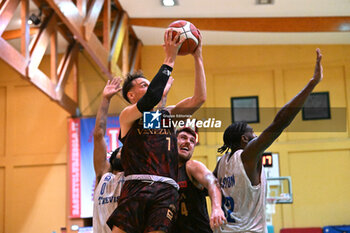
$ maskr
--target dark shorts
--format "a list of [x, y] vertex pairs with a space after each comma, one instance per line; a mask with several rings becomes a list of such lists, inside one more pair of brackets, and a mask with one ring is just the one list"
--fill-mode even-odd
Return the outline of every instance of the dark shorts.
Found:
[[169, 232], [172, 225], [174, 223], [177, 211], [178, 199], [178, 191], [172, 186], [165, 183], [155, 182], [152, 184], [140, 181], [126, 181], [123, 186], [117, 208], [108, 219], [107, 224], [111, 229], [116, 226], [128, 233], [141, 233], [155, 231], [160, 231]]

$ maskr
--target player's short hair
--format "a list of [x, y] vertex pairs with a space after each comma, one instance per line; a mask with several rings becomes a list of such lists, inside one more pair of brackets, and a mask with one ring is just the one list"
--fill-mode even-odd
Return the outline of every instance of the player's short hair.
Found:
[[197, 138], [196, 132], [191, 128], [189, 127], [184, 127], [177, 129], [176, 133], [176, 137], [182, 132], [186, 132], [190, 134], [196, 138]]
[[109, 162], [111, 166], [112, 171], [116, 170], [121, 171], [123, 171], [124, 170], [121, 164], [121, 159], [119, 158], [117, 158], [117, 156], [122, 147], [119, 147], [113, 151], [110, 157]]
[[218, 152], [221, 153], [225, 153], [229, 151], [230, 150], [232, 151], [237, 149], [240, 147], [241, 141], [241, 136], [246, 132], [247, 128], [247, 123], [244, 121], [239, 121], [241, 122], [236, 122], [227, 127], [224, 133], [223, 137], [224, 145], [218, 149]]
[[138, 72], [132, 73], [134, 74], [128, 73], [124, 81], [122, 89], [122, 93], [125, 100], [126, 100], [130, 103], [131, 103], [127, 96], [127, 94], [133, 86], [132, 81], [138, 78], [145, 78], [142, 72], [140, 71], [136, 71]]

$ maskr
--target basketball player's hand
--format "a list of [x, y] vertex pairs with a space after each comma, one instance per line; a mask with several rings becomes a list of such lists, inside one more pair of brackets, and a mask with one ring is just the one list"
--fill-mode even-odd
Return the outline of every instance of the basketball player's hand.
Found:
[[109, 100], [119, 91], [122, 89], [121, 85], [122, 79], [120, 78], [113, 78], [112, 80], [108, 80], [106, 85], [103, 91], [103, 97]]
[[200, 32], [201, 31], [197, 29], [198, 31], [199, 38], [198, 45], [195, 51], [194, 51], [192, 55], [195, 57], [201, 57], [202, 55], [202, 36]]
[[319, 48], [317, 48], [316, 51], [317, 56], [316, 59], [316, 63], [314, 73], [312, 80], [315, 80], [316, 83], [319, 83], [323, 78], [323, 69], [321, 63], [322, 56], [321, 52]]
[[[177, 56], [178, 49], [185, 39], [186, 38], [183, 38], [179, 40], [180, 36], [180, 32], [172, 33], [175, 31], [171, 28], [169, 28], [165, 31], [164, 38], [164, 42], [163, 46], [165, 53], [166, 57], [164, 63], [172, 67], [174, 66], [176, 56]], [[172, 35], [176, 34], [175, 35], [175, 36]]]
[[212, 209], [212, 211], [210, 219], [210, 225], [212, 229], [213, 230], [217, 228], [226, 223], [227, 223], [227, 221], [224, 214], [223, 210], [219, 207], [219, 208]]

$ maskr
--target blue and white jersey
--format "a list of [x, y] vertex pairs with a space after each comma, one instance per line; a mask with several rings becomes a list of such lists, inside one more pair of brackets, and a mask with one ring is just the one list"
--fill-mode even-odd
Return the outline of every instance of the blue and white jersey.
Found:
[[94, 195], [93, 223], [93, 233], [112, 233], [106, 222], [110, 216], [117, 206], [117, 201], [120, 196], [122, 186], [124, 182], [124, 172], [120, 172], [115, 175], [109, 172], [103, 175], [98, 185], [95, 190]]
[[266, 180], [264, 170], [261, 171], [261, 183], [253, 187], [245, 171], [241, 158], [241, 154], [243, 150], [237, 150], [230, 158], [228, 153], [222, 157], [218, 166], [217, 177], [223, 193], [223, 203], [222, 207], [224, 211], [227, 220], [227, 224], [222, 226], [219, 231], [214, 232], [260, 232], [267, 233], [265, 213], [266, 193]]

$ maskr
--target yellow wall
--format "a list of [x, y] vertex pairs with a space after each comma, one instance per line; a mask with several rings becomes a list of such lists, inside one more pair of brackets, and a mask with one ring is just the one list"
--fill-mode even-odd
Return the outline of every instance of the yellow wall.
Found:
[[[0, 60], [0, 233], [10, 233], [59, 232], [59, 227], [66, 226], [67, 200], [66, 176], [67, 168], [67, 120], [69, 116], [63, 109], [26, 81]], [[282, 135], [278, 141], [268, 150], [279, 153], [281, 175], [292, 177], [294, 196], [294, 203], [290, 205], [277, 206], [277, 212], [273, 220], [276, 228], [285, 227], [320, 226], [330, 224], [346, 224], [350, 216], [350, 202], [347, 194], [350, 190], [348, 183], [350, 177], [349, 170], [350, 149], [349, 132], [348, 127], [346, 132], [330, 133], [287, 133]], [[314, 51], [316, 46], [303, 46], [206, 46], [203, 51], [207, 77], [208, 98], [205, 107], [230, 107], [230, 96], [259, 95], [260, 107], [280, 107], [300, 89], [312, 75], [315, 57]], [[350, 46], [322, 46], [325, 80], [314, 91], [330, 91], [331, 106], [348, 107], [350, 100]], [[100, 93], [106, 81], [99, 72], [81, 53], [79, 59], [80, 107], [84, 116], [95, 115], [100, 99]], [[192, 94], [193, 86], [193, 62], [191, 56], [178, 57], [173, 75], [175, 80], [172, 90], [169, 95], [169, 104], [174, 103]], [[200, 133], [200, 146], [196, 147], [195, 158], [204, 162], [210, 169], [214, 168], [216, 161], [216, 149], [222, 144], [221, 133]], [[163, 61], [163, 52], [161, 47], [144, 46], [142, 54], [142, 66], [147, 77], [152, 77]], [[118, 96], [112, 102], [110, 113], [118, 113], [127, 104]], [[47, 58], [40, 67], [49, 73], [49, 63]], [[71, 77], [67, 84], [66, 92], [72, 94]], [[271, 120], [267, 115], [263, 122]]]
[[[0, 79], [0, 233], [15, 233], [60, 232], [60, 228], [66, 226], [67, 208], [68, 201], [67, 196], [67, 175], [68, 138], [67, 121], [69, 114], [28, 82], [23, 79], [9, 66], [0, 60], [0, 68], [1, 72]], [[84, 115], [95, 115], [100, 101], [100, 93], [105, 84], [105, 80], [83, 54], [79, 54], [80, 73], [80, 106]], [[119, 96], [111, 102], [111, 113], [117, 113], [125, 105]], [[48, 75], [51, 67], [47, 56], [39, 66]], [[73, 96], [72, 74], [67, 83], [66, 91], [68, 95]]]
[[67, 137], [67, 120], [68, 114], [26, 81], [22, 80], [18, 74], [1, 61], [0, 66], [1, 73], [0, 80], [0, 169], [0, 233], [19, 232], [47, 232], [58, 231], [60, 227], [65, 225], [66, 214], [65, 210], [66, 202], [66, 177]]
[[[230, 108], [230, 98], [242, 96], [258, 96], [260, 108], [272, 108], [272, 111], [262, 110], [259, 124], [251, 124], [258, 132], [271, 122], [276, 112], [275, 108], [281, 107], [289, 100], [299, 92], [312, 76], [315, 62], [315, 48], [320, 47], [323, 54], [324, 79], [316, 88], [314, 92], [329, 91], [331, 107], [343, 108], [349, 117], [350, 93], [350, 45], [289, 45], [287, 46], [206, 46], [203, 50], [203, 54], [206, 72], [208, 97], [204, 107], [216, 107], [227, 108], [226, 120], [231, 121]], [[342, 224], [349, 224], [350, 214], [350, 199], [348, 193], [350, 193], [350, 162], [349, 119], [332, 109], [332, 119], [319, 121], [301, 121], [301, 114], [297, 115], [295, 121], [289, 128], [291, 132], [282, 134], [279, 139], [267, 150], [280, 154], [280, 176], [291, 176], [293, 186], [294, 204], [276, 205], [276, 213], [273, 217], [273, 224], [277, 233], [281, 227], [306, 227]], [[193, 93], [194, 81], [193, 75], [194, 71], [193, 60], [191, 56], [177, 57], [173, 75], [175, 80], [171, 91], [168, 97], [168, 103], [173, 104]], [[196, 149], [194, 158], [204, 162], [212, 171], [215, 167], [217, 154], [216, 149], [222, 145], [222, 132], [220, 133], [200, 133], [200, 144]], [[153, 46], [145, 46], [143, 50], [142, 67], [147, 77], [153, 77], [164, 57], [162, 48]], [[345, 132], [315, 132], [325, 125], [339, 126], [342, 116], [347, 125], [342, 125]], [[309, 128], [308, 132], [300, 132], [305, 126]]]

